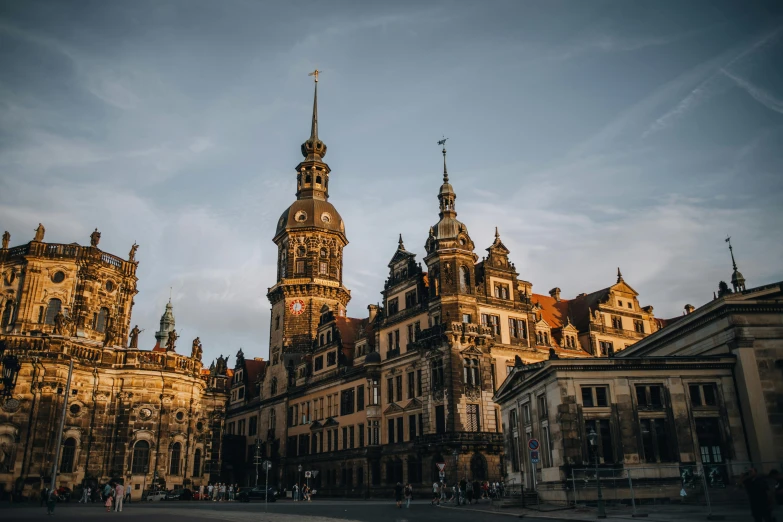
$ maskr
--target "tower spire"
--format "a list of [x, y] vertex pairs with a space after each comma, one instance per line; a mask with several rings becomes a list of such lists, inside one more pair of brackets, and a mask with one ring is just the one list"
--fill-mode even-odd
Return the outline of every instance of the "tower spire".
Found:
[[617, 272], [617, 283], [619, 283], [624, 280], [621, 272], [620, 267], [618, 267]]
[[306, 142], [302, 144], [301, 149], [302, 154], [305, 158], [305, 161], [321, 161], [326, 152], [326, 146], [318, 137], [318, 114], [317, 97], [318, 77], [321, 72], [317, 69], [308, 74], [314, 77], [314, 97], [311, 124], [311, 133], [309, 138]]
[[724, 240], [729, 244], [729, 248], [732, 261], [733, 271], [731, 279], [732, 285], [735, 292], [745, 290], [745, 280], [743, 275], [739, 271], [735, 259], [733, 255], [733, 248], [730, 241], [730, 235]]
[[445, 148], [445, 144], [448, 138], [443, 137], [443, 139], [438, 141], [438, 144], [442, 146], [443, 162], [443, 182], [448, 183], [449, 181], [447, 169], [446, 158], [446, 154], [447, 152]]
[[317, 98], [318, 76], [320, 72], [317, 68], [311, 73], [308, 74], [314, 77], [314, 98], [312, 116], [311, 131], [310, 140], [315, 143], [318, 139], [318, 119], [317, 102]]
[[401, 233], [400, 233], [399, 237], [398, 248], [400, 250], [405, 250]]

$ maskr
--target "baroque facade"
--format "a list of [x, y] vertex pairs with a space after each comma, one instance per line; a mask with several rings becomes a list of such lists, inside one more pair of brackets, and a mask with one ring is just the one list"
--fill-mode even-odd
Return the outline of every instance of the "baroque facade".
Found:
[[443, 150], [443, 180], [438, 193], [438, 219], [426, 235], [423, 265], [405, 247], [401, 236], [388, 265], [389, 275], [382, 290], [383, 305], [369, 305], [367, 318], [352, 318], [345, 315], [351, 292], [343, 285], [343, 250], [348, 244], [345, 222], [329, 200], [330, 167], [323, 161], [327, 147], [318, 137], [317, 78], [310, 137], [300, 148], [304, 159], [296, 168], [296, 200], [279, 218], [273, 240], [278, 247], [277, 280], [267, 293], [271, 304], [269, 360], [237, 358], [227, 419], [228, 446], [236, 452], [224, 461], [232, 480], [251, 485], [255, 479], [254, 454], [273, 463], [272, 481], [287, 487], [306, 478], [300, 471], [318, 471], [309, 480], [322, 494], [369, 495], [403, 481], [423, 485], [441, 477], [437, 464], [446, 464], [443, 477], [450, 482], [463, 477], [498, 481], [505, 473], [501, 416], [492, 396], [517, 362], [535, 363], [548, 359], [605, 356], [621, 350], [661, 327], [650, 307], [643, 307], [618, 270], [617, 283], [602, 290], [564, 300], [557, 287], [545, 295], [532, 293], [532, 284], [520, 277], [498, 232], [481, 259], [465, 224], [457, 219], [456, 194], [447, 172], [445, 143]]
[[[53, 467], [58, 469], [57, 484], [72, 488], [88, 483], [102, 483], [111, 479], [124, 481], [135, 499], [155, 481], [171, 486], [204, 483], [220, 471], [220, 451], [228, 375], [224, 361], [210, 371], [202, 368], [200, 344], [194, 341], [190, 355], [177, 354], [171, 302], [161, 320], [161, 330], [166, 332], [167, 346], [149, 350], [138, 348], [138, 326], [131, 327], [131, 312], [136, 291], [136, 244], [132, 247], [127, 260], [99, 250], [100, 232], [92, 232], [90, 246], [44, 243], [44, 227], [40, 225], [32, 242], [9, 248], [9, 234], [5, 232], [0, 257], [2, 325], [0, 339], [9, 354], [17, 355], [22, 366], [15, 390], [0, 406], [0, 490], [18, 495], [33, 495], [49, 482]], [[59, 425], [63, 421], [62, 444], [57, 448]], [[69, 367], [72, 363], [72, 376], [68, 387]]]

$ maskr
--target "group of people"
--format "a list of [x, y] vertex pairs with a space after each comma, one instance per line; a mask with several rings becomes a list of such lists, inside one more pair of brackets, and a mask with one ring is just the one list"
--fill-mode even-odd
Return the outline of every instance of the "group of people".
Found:
[[[115, 512], [122, 512], [124, 503], [126, 499], [130, 502], [130, 490], [126, 490], [123, 484], [118, 482], [110, 482], [99, 488], [94, 491], [90, 485], [83, 488], [79, 503], [83, 503], [94, 502], [94, 495], [99, 494], [100, 500], [106, 508], [107, 513], [112, 511], [112, 507]], [[57, 502], [63, 497], [70, 494], [70, 490], [62, 487], [57, 489], [53, 489], [45, 488], [41, 494], [41, 503], [46, 503], [47, 511], [47, 515], [52, 516], [54, 512]]]
[[292, 488], [292, 496], [294, 501], [311, 501], [312, 490], [305, 482], [300, 485], [295, 483]]
[[493, 482], [473, 480], [472, 482], [464, 478], [450, 487], [443, 481], [433, 483], [432, 489], [433, 497], [431, 503], [433, 505], [440, 505], [441, 502], [452, 502], [458, 505], [472, 504], [473, 503], [477, 504], [480, 499], [489, 499], [503, 497], [505, 486], [503, 482]]
[[238, 484], [217, 483], [213, 484], [210, 482], [207, 486], [201, 485], [199, 487], [199, 500], [210, 500], [219, 502], [224, 501], [234, 501], [239, 490]]
[[406, 503], [406, 508], [409, 508], [413, 493], [413, 488], [411, 484], [407, 483], [403, 486], [401, 482], [398, 482], [395, 487], [395, 499], [397, 507], [402, 508], [403, 496]]
[[775, 522], [775, 518], [773, 514], [777, 507], [783, 505], [783, 480], [777, 468], [772, 470], [766, 476], [759, 474], [756, 468], [751, 468], [743, 477], [743, 484], [746, 490], [754, 522]]

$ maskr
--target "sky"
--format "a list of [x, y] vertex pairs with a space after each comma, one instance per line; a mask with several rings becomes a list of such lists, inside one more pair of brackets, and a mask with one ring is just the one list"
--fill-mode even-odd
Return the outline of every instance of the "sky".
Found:
[[482, 257], [497, 227], [522, 279], [532, 282], [537, 294], [559, 286], [565, 299], [613, 285], [618, 270], [659, 318], [680, 315], [685, 304], [704, 305], [733, 269], [724, 238], [730, 234], [739, 266], [750, 287], [783, 280], [783, 66], [783, 8], [777, 2], [669, 1], [305, 2], [217, 1], [0, 1], [0, 7], [0, 229], [10, 231], [12, 246], [29, 242], [39, 221], [46, 225], [46, 241], [86, 244], [94, 227], [102, 231], [100, 249], [125, 257], [136, 240], [139, 281], [132, 322], [144, 329], [139, 345], [150, 347], [170, 292], [183, 352], [189, 352], [190, 339], [200, 335], [206, 361], [225, 353], [267, 358], [270, 308], [265, 292], [276, 282], [274, 228], [279, 215], [295, 198], [295, 167], [301, 159], [299, 147], [309, 134], [313, 84], [307, 73], [319, 68], [319, 137], [329, 146], [330, 198], [346, 223], [344, 283], [353, 293], [348, 315], [365, 318], [367, 305], [379, 302], [399, 233], [421, 261], [429, 228], [436, 223], [443, 162], [437, 140], [447, 136], [449, 176], [457, 194], [456, 207]]

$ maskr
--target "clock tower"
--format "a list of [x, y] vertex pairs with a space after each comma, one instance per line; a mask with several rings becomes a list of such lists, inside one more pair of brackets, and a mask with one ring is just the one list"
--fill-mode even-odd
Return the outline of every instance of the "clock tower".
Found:
[[308, 350], [312, 345], [321, 315], [326, 309], [337, 315], [344, 315], [351, 294], [342, 284], [343, 249], [348, 243], [342, 218], [328, 199], [330, 168], [323, 160], [327, 147], [318, 137], [317, 91], [318, 71], [314, 71], [315, 89], [310, 138], [300, 146], [304, 159], [296, 167], [297, 199], [280, 215], [273, 240], [278, 249], [277, 264], [277, 282], [267, 293], [272, 306], [270, 333], [270, 361], [273, 366], [281, 363], [287, 366], [289, 361]]

